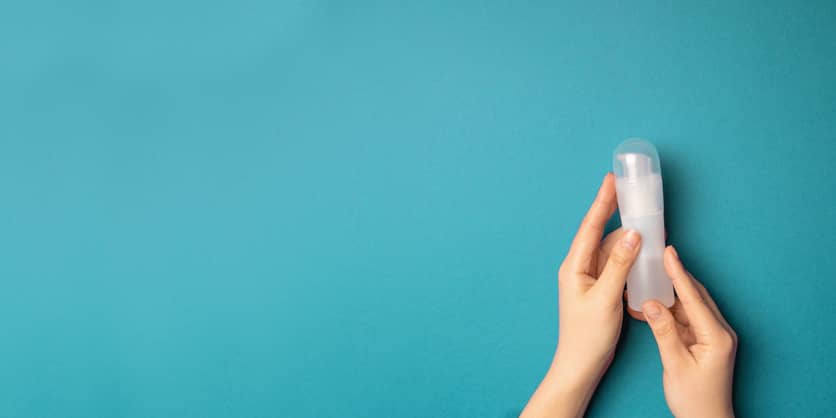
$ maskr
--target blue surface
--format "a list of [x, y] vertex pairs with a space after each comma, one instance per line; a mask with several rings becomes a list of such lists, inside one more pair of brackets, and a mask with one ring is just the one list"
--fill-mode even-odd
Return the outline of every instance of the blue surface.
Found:
[[[831, 417], [833, 408], [836, 220], [836, 6], [827, 2], [700, 2], [599, 4], [540, 2], [301, 2], [25, 1], [0, 6], [0, 417], [413, 417], [454, 416], [511, 417], [519, 412], [547, 367], [556, 339], [556, 268], [610, 161], [611, 150], [626, 136], [653, 139], [663, 157], [670, 241], [713, 293], [741, 337], [734, 399], [740, 417]], [[590, 417], [666, 417], [656, 347], [645, 325], [629, 321], [615, 362], [592, 402]]]

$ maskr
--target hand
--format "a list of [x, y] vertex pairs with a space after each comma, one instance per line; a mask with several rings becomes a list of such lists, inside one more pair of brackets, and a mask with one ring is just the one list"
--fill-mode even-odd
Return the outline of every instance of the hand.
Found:
[[[674, 416], [680, 418], [707, 417], [716, 418], [733, 417], [732, 392], [732, 381], [737, 341], [737, 335], [722, 316], [718, 308], [704, 287], [685, 270], [674, 248], [667, 247], [664, 257], [664, 265], [678, 296], [678, 300], [670, 310], [656, 301], [648, 301], [642, 307], [643, 314], [650, 325], [657, 342], [664, 370], [663, 381], [666, 400]], [[634, 317], [638, 313], [630, 312]]]
[[521, 416], [582, 416], [597, 384], [612, 360], [621, 329], [623, 314], [622, 296], [627, 275], [639, 251], [641, 237], [634, 231], [616, 231], [609, 235], [602, 243], [601, 239], [607, 222], [613, 214], [617, 205], [613, 174], [607, 174], [593, 203], [582, 223], [568, 253], [559, 270], [559, 341], [551, 368], [524, 410]]

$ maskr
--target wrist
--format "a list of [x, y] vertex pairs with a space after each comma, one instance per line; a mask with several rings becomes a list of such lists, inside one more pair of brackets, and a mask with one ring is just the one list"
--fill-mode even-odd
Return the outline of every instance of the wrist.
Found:
[[557, 353], [545, 378], [552, 383], [555, 388], [555, 392], [565, 396], [568, 398], [582, 400], [582, 407], [584, 409], [595, 390], [603, 373], [600, 367], [576, 361], [568, 356], [562, 356]]
[[538, 417], [548, 416], [562, 418], [582, 417], [598, 381], [588, 374], [579, 372], [568, 363], [558, 360], [557, 355], [544, 378], [521, 414], [521, 418]]
[[677, 418], [735, 418], [735, 414], [731, 405], [717, 408], [702, 409], [683, 414], [673, 414]]
[[563, 350], [558, 346], [550, 368], [549, 373], [572, 386], [581, 389], [593, 391], [611, 363], [613, 358], [613, 352], [607, 355], [597, 356], [590, 356], [588, 352], [573, 353], [572, 350]]

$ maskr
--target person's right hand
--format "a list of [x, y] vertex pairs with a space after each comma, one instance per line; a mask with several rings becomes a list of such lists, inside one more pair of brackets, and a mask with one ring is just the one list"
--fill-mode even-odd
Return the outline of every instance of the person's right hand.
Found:
[[642, 310], [657, 342], [663, 366], [663, 383], [666, 402], [676, 418], [725, 418], [734, 416], [732, 400], [732, 382], [737, 340], [737, 335], [722, 316], [718, 308], [704, 287], [685, 270], [674, 248], [669, 246], [664, 253], [664, 267], [672, 281], [678, 297], [676, 304], [669, 310], [659, 302], [651, 300], [643, 303]]

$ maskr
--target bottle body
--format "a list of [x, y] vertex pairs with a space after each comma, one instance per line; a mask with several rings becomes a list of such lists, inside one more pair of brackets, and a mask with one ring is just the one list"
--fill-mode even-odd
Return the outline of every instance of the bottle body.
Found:
[[639, 254], [636, 259], [627, 278], [628, 306], [635, 311], [642, 311], [641, 307], [644, 302], [651, 299], [657, 300], [666, 306], [671, 307], [675, 301], [672, 285], [664, 269], [663, 258], [665, 246], [663, 212], [656, 214], [630, 218], [625, 216], [621, 218], [623, 228], [636, 230], [642, 238], [642, 243]]
[[627, 280], [628, 306], [635, 311], [641, 311], [642, 304], [648, 300], [654, 299], [668, 307], [674, 304], [674, 292], [671, 282], [664, 269], [663, 260], [665, 241], [664, 213], [662, 179], [655, 147], [647, 141], [639, 140], [628, 140], [616, 149], [614, 157], [614, 170], [616, 174], [616, 189], [622, 228], [636, 230], [641, 236], [642, 242], [639, 254], [632, 267]]

